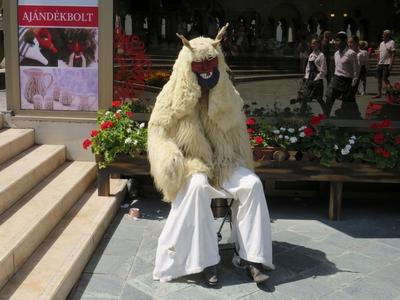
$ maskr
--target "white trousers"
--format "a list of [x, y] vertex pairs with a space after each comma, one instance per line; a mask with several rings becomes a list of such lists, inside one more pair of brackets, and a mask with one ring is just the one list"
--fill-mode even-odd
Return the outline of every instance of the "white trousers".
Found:
[[214, 219], [211, 209], [211, 198], [233, 198], [238, 201], [235, 206], [233, 220], [233, 228], [232, 235], [240, 257], [251, 262], [261, 263], [269, 269], [275, 269], [272, 260], [272, 245], [270, 219], [262, 184], [258, 176], [246, 168], [240, 167], [235, 170], [230, 178], [223, 183], [222, 188], [226, 191], [218, 191], [209, 184], [206, 175], [201, 173], [192, 175], [181, 189], [172, 205], [168, 218], [159, 238], [153, 275], [154, 279], [164, 282], [186, 275], [200, 272], [209, 266], [216, 265], [220, 260], [216, 230], [214, 224]]

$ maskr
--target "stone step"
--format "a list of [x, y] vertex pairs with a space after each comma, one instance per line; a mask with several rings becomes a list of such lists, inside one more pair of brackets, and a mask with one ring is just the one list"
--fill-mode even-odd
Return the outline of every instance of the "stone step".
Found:
[[66, 163], [54, 172], [6, 211], [0, 217], [0, 257], [0, 289], [7, 281], [22, 265], [26, 260], [46, 237], [61, 219], [94, 181], [96, 177], [96, 164], [93, 162], [77, 162]]
[[77, 281], [109, 224], [115, 216], [125, 192], [126, 180], [115, 179], [110, 182], [114, 196], [106, 197], [97, 196], [97, 189], [91, 188], [83, 195], [21, 268], [9, 281], [0, 292], [0, 299], [22, 299], [26, 300], [35, 299], [66, 299], [73, 286]]
[[34, 136], [34, 129], [5, 129], [0, 132], [0, 164], [6, 161], [29, 148], [33, 146], [35, 137]]
[[42, 145], [40, 146], [35, 146], [17, 156], [0, 166], [0, 214], [12, 205], [47, 176], [65, 162], [66, 156], [66, 147], [63, 145]]

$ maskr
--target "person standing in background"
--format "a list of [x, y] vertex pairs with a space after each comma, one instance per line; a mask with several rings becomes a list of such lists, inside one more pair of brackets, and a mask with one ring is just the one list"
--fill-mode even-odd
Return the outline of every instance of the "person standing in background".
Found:
[[323, 33], [323, 37], [321, 43], [321, 50], [324, 55], [326, 60], [327, 70], [326, 76], [327, 84], [328, 85], [329, 84], [334, 72], [334, 60], [333, 58], [334, 54], [334, 50], [333, 48], [334, 46], [332, 42], [332, 34], [330, 31], [326, 31]]
[[391, 30], [384, 30], [382, 38], [384, 40], [380, 44], [379, 49], [379, 53], [377, 69], [378, 87], [378, 94], [372, 98], [376, 99], [382, 97], [382, 81], [385, 83], [385, 87], [390, 87], [390, 83], [389, 78], [391, 69], [395, 59], [395, 54], [396, 50], [395, 47], [395, 43], [391, 37]]
[[335, 100], [339, 98], [344, 101], [348, 101], [350, 97], [352, 89], [351, 88], [355, 86], [357, 82], [359, 69], [356, 51], [348, 48], [347, 43], [347, 36], [346, 32], [340, 31], [335, 35], [335, 43], [338, 50], [334, 53], [335, 65], [335, 72], [329, 84], [327, 94], [326, 101], [324, 107], [324, 112], [327, 117], [329, 117]]
[[351, 87], [351, 91], [349, 95], [348, 101], [356, 102], [356, 93], [357, 93], [360, 80], [360, 74], [361, 66], [360, 61], [361, 55], [360, 57], [359, 41], [359, 37], [357, 36], [353, 36], [348, 38], [348, 45], [349, 49], [353, 50], [357, 55], [358, 66], [358, 70], [357, 71], [358, 75], [357, 80], [355, 85]]
[[368, 64], [369, 54], [367, 50], [369, 44], [365, 41], [360, 41], [359, 46], [360, 50], [359, 51], [358, 56], [360, 67], [360, 72], [359, 76], [360, 80], [359, 84], [358, 93], [361, 95], [365, 95], [366, 93], [367, 74], [368, 68]]
[[306, 100], [302, 102], [302, 108], [301, 110], [305, 109], [306, 102], [316, 99], [323, 107], [323, 79], [325, 78], [327, 71], [327, 67], [326, 60], [324, 55], [320, 49], [320, 39], [313, 39], [311, 42], [311, 46], [312, 52], [309, 56], [306, 67], [304, 79], [305, 80], [304, 91], [304, 100]]

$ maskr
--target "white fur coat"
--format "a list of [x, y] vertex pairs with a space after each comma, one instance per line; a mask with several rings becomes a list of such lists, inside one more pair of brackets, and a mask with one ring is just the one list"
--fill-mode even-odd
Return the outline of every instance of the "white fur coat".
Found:
[[[201, 172], [206, 173], [212, 185], [217, 187], [232, 174], [233, 169], [239, 165], [253, 170], [253, 161], [249, 138], [246, 127], [245, 116], [242, 110], [243, 101], [229, 78], [227, 66], [219, 45], [215, 48], [211, 43], [215, 41], [208, 38], [200, 37], [190, 41], [192, 50], [187, 47], [182, 48], [174, 65], [170, 79], [159, 94], [149, 122], [148, 145], [148, 155], [151, 167], [151, 173], [155, 180], [156, 187], [164, 194], [164, 200], [169, 202], [173, 201], [187, 177], [194, 173]], [[201, 89], [197, 81], [196, 75], [191, 71], [191, 61], [218, 56], [220, 77], [216, 86], [209, 91], [208, 99], [201, 98]]]

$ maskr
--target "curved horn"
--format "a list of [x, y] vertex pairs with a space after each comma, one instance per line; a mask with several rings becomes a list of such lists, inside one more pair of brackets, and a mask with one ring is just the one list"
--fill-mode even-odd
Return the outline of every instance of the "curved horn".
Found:
[[229, 23], [225, 23], [227, 24], [221, 28], [216, 37], [215, 40], [216, 41], [220, 42], [221, 41], [223, 37], [226, 32], [227, 28], [229, 25]]
[[181, 39], [181, 40], [184, 46], [185, 46], [191, 50], [193, 50], [192, 46], [191, 46], [189, 41], [182, 35], [181, 35], [178, 33], [175, 34]]

